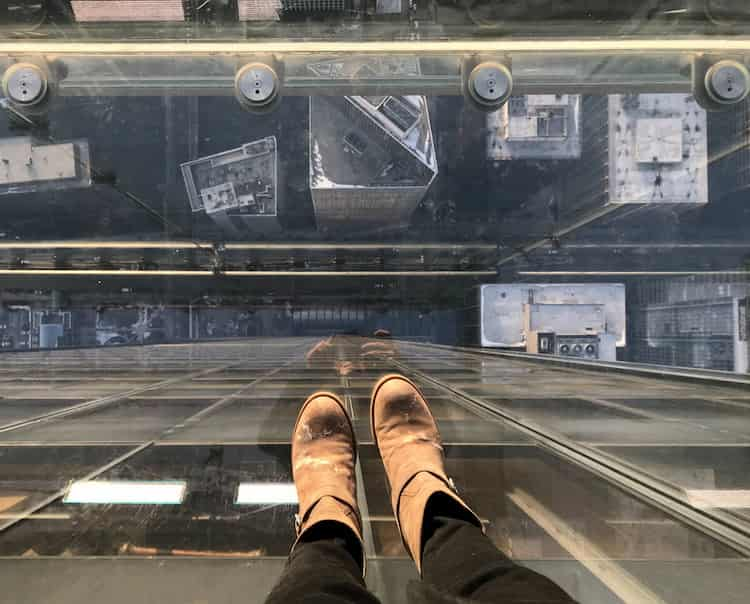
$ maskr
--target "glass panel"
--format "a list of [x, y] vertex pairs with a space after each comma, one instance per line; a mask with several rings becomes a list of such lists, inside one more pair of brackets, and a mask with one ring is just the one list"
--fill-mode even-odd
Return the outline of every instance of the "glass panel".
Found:
[[[370, 402], [373, 385], [384, 373], [403, 372], [419, 384], [440, 427], [450, 475], [502, 552], [548, 577], [581, 603], [739, 601], [749, 589], [750, 485], [746, 479], [750, 446], [750, 218], [750, 10], [744, 0], [521, 1], [373, 0], [9, 0], [0, 7], [0, 580], [15, 601], [79, 602], [96, 592], [108, 600], [263, 601], [281, 572], [294, 536], [295, 495], [289, 452], [300, 404], [315, 390], [339, 394], [352, 420], [359, 450], [356, 474], [370, 587], [385, 604], [405, 602], [407, 583], [417, 577], [394, 522], [387, 480], [371, 433]], [[99, 503], [65, 496], [75, 483]]]
[[238, 505], [234, 503], [239, 482], [290, 482], [289, 445], [280, 445], [268, 448], [220, 446], [216, 447], [156, 447], [133, 457], [96, 477], [100, 481], [141, 481], [154, 485], [178, 479], [188, 481], [185, 498], [181, 505], [139, 505], [56, 503], [35, 518], [17, 525], [8, 531], [3, 555], [18, 555], [30, 551], [43, 555], [103, 556], [108, 555], [139, 556], [170, 555], [181, 556], [232, 555], [236, 557], [281, 556], [286, 554], [294, 539], [292, 506], [256, 505]]
[[415, 368], [426, 353], [463, 370], [472, 367], [477, 371], [474, 375], [446, 381], [448, 385], [531, 428], [560, 436], [574, 444], [593, 448], [612, 455], [632, 469], [638, 469], [669, 485], [671, 493], [697, 509], [706, 510], [723, 509], [746, 520], [750, 503], [744, 477], [743, 464], [749, 443], [747, 403], [723, 397], [736, 396], [737, 390], [730, 387], [704, 386], [673, 380], [656, 380], [633, 376], [550, 367], [546, 365], [499, 358], [492, 360], [445, 349], [428, 351], [419, 346], [401, 346], [401, 355]]
[[0, 446], [0, 525], [5, 526], [31, 512], [57, 493], [64, 491], [69, 481], [82, 478], [97, 468], [111, 462], [129, 451], [128, 447], [107, 445], [102, 447], [58, 446], [15, 447]]

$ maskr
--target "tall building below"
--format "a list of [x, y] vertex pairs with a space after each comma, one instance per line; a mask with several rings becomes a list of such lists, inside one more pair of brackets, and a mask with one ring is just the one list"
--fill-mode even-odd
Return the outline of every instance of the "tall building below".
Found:
[[668, 207], [670, 211], [698, 207], [708, 202], [708, 181], [707, 120], [706, 113], [692, 97], [682, 94], [635, 94], [631, 95], [585, 96], [582, 103], [581, 160], [554, 168], [556, 174], [552, 183], [542, 187], [505, 220], [511, 236], [547, 236], [572, 224], [581, 224], [603, 217], [614, 218], [625, 213]]
[[643, 94], [639, 95], [612, 95], [608, 102], [609, 166], [607, 202], [615, 204], [703, 204], [708, 202], [707, 155], [707, 119], [705, 110], [701, 109], [693, 98], [682, 94]]
[[574, 159], [580, 157], [581, 151], [580, 124], [580, 95], [562, 95], [546, 94], [540, 95], [512, 96], [502, 108], [487, 115], [488, 138], [487, 143], [487, 158], [493, 160], [540, 159]]
[[30, 137], [12, 137], [0, 140], [0, 194], [64, 189], [69, 188], [85, 187], [91, 185], [91, 175], [88, 144], [84, 141], [72, 141], [53, 144], [38, 144]]
[[[477, 314], [480, 346], [485, 347], [518, 348], [525, 347], [527, 352], [556, 354], [560, 356], [576, 356], [615, 360], [616, 347], [626, 346], [626, 293], [624, 284], [614, 283], [495, 283], [479, 286]], [[552, 344], [547, 348], [539, 346], [545, 339]]]
[[250, 231], [268, 231], [278, 228], [277, 216], [279, 207], [277, 146], [275, 137], [267, 137], [237, 148], [182, 164], [182, 172], [193, 212], [202, 212], [209, 216], [226, 234], [237, 235]]
[[727, 195], [747, 190], [750, 186], [750, 98], [720, 111], [710, 113], [708, 117], [708, 139], [710, 163], [709, 181], [711, 200], [717, 200]]
[[632, 345], [631, 358], [637, 362], [747, 373], [750, 369], [750, 343], [747, 335], [750, 330], [750, 285], [746, 278], [717, 274], [717, 275], [659, 279], [645, 282], [634, 288], [630, 307]]
[[566, 202], [578, 206], [590, 205], [599, 208], [607, 205], [644, 204], [653, 206], [663, 204], [704, 204], [708, 202], [707, 158], [707, 114], [692, 97], [681, 94], [641, 94], [585, 97], [583, 108], [583, 154], [577, 170], [566, 171], [565, 184]]
[[342, 224], [373, 228], [396, 228], [407, 225], [413, 212], [425, 194], [438, 172], [430, 120], [426, 99], [420, 96], [338, 97], [315, 96], [310, 99], [310, 184], [315, 213], [319, 228], [330, 228]]
[[0, 349], [28, 349], [31, 345], [31, 308], [28, 306], [0, 305]]

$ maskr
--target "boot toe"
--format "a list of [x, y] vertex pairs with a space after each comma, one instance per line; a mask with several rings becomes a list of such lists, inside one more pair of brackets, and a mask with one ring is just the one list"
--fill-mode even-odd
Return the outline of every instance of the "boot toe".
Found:
[[300, 444], [322, 438], [328, 438], [335, 435], [353, 436], [348, 416], [338, 400], [327, 394], [314, 395], [308, 400], [300, 414], [294, 430], [294, 440]]
[[408, 381], [398, 376], [386, 377], [379, 385], [373, 398], [373, 417], [375, 430], [388, 418], [397, 417], [403, 417], [408, 420], [409, 414], [423, 405], [419, 391]]

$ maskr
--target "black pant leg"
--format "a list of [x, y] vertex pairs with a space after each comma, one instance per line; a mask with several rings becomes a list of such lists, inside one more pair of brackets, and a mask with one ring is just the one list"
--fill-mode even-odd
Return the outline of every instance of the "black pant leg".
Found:
[[[438, 592], [456, 598], [462, 598], [474, 602], [513, 604], [520, 603], [570, 604], [574, 602], [560, 587], [546, 577], [515, 563], [496, 548], [492, 542], [479, 528], [462, 516], [461, 510], [447, 498], [436, 497], [428, 503], [425, 530], [425, 538], [422, 563], [423, 581], [427, 584], [423, 594]], [[440, 600], [430, 596], [421, 598], [424, 602]]]
[[327, 522], [316, 525], [304, 542], [300, 542], [294, 549], [278, 582], [267, 598], [266, 604], [380, 604], [377, 598], [367, 590], [357, 559], [351, 549], [358, 547], [351, 531], [345, 526], [335, 522]]

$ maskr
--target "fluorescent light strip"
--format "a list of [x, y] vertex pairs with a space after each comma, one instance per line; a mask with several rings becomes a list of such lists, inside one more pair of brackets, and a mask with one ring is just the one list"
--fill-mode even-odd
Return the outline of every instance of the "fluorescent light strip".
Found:
[[157, 482], [139, 481], [79, 481], [73, 482], [62, 502], [69, 504], [89, 504], [162, 505], [177, 505], [183, 502], [186, 491], [186, 481], [161, 481]]
[[647, 51], [700, 53], [705, 52], [724, 53], [732, 51], [747, 51], [750, 47], [750, 42], [745, 38], [708, 38], [668, 37], [656, 38], [598, 37], [594, 38], [540, 39], [512, 39], [504, 38], [479, 40], [470, 38], [451, 40], [386, 40], [377, 41], [357, 40], [273, 40], [187, 43], [180, 41], [134, 42], [108, 41], [71, 41], [67, 39], [56, 41], [21, 40], [0, 43], [0, 54], [69, 54], [86, 55], [113, 54], [117, 55], [140, 54], [165, 54], [200, 55], [227, 54], [232, 56], [257, 53], [284, 53], [307, 52], [325, 54], [329, 53], [424, 54], [432, 52], [452, 54], [458, 53], [507, 52], [593, 53], [612, 52], [638, 53]]
[[41, 249], [45, 250], [56, 249], [172, 249], [200, 249], [213, 250], [213, 244], [205, 242], [183, 241], [92, 241], [76, 240], [62, 241], [51, 240], [47, 241], [0, 241], [0, 250], [9, 249]]
[[228, 270], [217, 273], [211, 270], [164, 270], [104, 269], [0, 269], [0, 276], [42, 276], [129, 277], [171, 276], [176, 277], [212, 277], [220, 276], [243, 277], [395, 277], [478, 276], [495, 277], [497, 272], [493, 270], [439, 270], [427, 271], [411, 270], [375, 271], [363, 270], [355, 271], [295, 270], [273, 271], [256, 270], [252, 271], [238, 270]]
[[297, 504], [298, 500], [296, 490], [294, 483], [268, 483], [246, 482], [239, 484], [235, 504], [240, 505], [279, 504]]
[[[323, 243], [317, 242], [295, 243], [249, 243], [243, 242], [224, 244], [224, 250], [319, 250], [328, 251], [341, 249], [362, 250], [378, 250], [387, 249], [416, 251], [427, 250], [441, 250], [445, 251], [464, 250], [474, 250], [497, 251], [497, 246], [493, 244], [471, 243], [408, 243], [384, 241], [380, 243]], [[129, 241], [49, 240], [47, 241], [0, 241], [0, 250], [13, 249], [136, 249], [202, 249], [210, 252], [215, 247], [212, 243], [197, 241]], [[708, 244], [708, 247], [747, 247], [747, 244]], [[613, 244], [609, 247], [640, 247], [642, 244]], [[657, 244], [655, 245], [683, 247], [687, 244], [672, 244]], [[706, 247], [700, 244], [693, 244], [692, 247]], [[593, 243], [590, 247], [597, 247]], [[571, 247], [580, 247], [584, 244]]]
[[737, 275], [749, 275], [750, 271], [745, 270], [715, 271], [699, 271], [694, 271], [518, 271], [517, 275], [524, 276], [551, 276], [555, 277], [568, 276], [621, 276], [625, 277], [630, 276], [684, 276]]
[[728, 490], [706, 489], [688, 489], [686, 492], [689, 504], [698, 509], [743, 509], [750, 508], [750, 490]]

